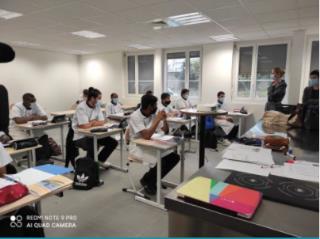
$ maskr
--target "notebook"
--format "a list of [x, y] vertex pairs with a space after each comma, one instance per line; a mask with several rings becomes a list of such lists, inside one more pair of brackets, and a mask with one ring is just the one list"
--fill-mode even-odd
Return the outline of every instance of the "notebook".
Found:
[[249, 219], [252, 218], [257, 208], [261, 201], [262, 197], [262, 193], [257, 191], [226, 183], [203, 177], [196, 177], [180, 188], [179, 188], [177, 192], [179, 197], [184, 199], [185, 201], [193, 203], [207, 208], [225, 212]]

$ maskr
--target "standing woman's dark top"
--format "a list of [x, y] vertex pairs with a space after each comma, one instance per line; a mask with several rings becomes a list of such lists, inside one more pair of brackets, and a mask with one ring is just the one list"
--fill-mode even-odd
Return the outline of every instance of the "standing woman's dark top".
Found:
[[285, 72], [281, 69], [277, 67], [272, 69], [272, 79], [273, 79], [272, 83], [268, 88], [268, 100], [265, 107], [265, 111], [275, 110], [279, 107], [281, 107], [281, 103], [286, 93], [286, 89], [287, 85], [283, 78]]
[[8, 94], [7, 89], [2, 85], [0, 85], [0, 131], [5, 132], [8, 136], [9, 134], [9, 109]]

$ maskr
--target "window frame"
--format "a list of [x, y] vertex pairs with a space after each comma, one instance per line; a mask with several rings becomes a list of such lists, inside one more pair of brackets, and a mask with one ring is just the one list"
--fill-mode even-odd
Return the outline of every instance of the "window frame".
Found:
[[[144, 94], [139, 94], [139, 69], [138, 56], [145, 55], [153, 55], [153, 91], [155, 91], [155, 68], [156, 70], [155, 61], [156, 63], [155, 56], [156, 58], [155, 53], [154, 51], [143, 51], [139, 52], [127, 52], [125, 55], [125, 62], [126, 86], [125, 85], [126, 95], [129, 97], [139, 97], [143, 95]], [[135, 62], [135, 93], [129, 93], [129, 89], [128, 85], [129, 83], [128, 70], [128, 57], [130, 56], [134, 56]]]
[[[232, 97], [231, 101], [234, 103], [258, 104], [262, 104], [266, 102], [267, 97], [260, 97], [256, 96], [257, 73], [258, 59], [258, 50], [259, 46], [265, 46], [287, 44], [286, 64], [285, 71], [285, 76], [284, 80], [288, 85], [288, 79], [290, 78], [289, 74], [291, 41], [290, 39], [272, 39], [274, 40], [260, 41], [254, 41], [239, 43], [234, 44], [233, 68], [232, 79]], [[242, 97], [238, 96], [238, 80], [240, 52], [240, 47], [253, 47], [252, 58], [251, 78], [250, 91], [250, 97]], [[287, 100], [287, 93], [283, 101], [286, 102]]]
[[[172, 53], [177, 53], [184, 52], [186, 56], [185, 78], [185, 88], [189, 89], [190, 83], [190, 78], [189, 80], [190, 72], [190, 52], [197, 51], [201, 52], [200, 53], [200, 66], [199, 87], [199, 96], [194, 96], [190, 95], [189, 98], [192, 100], [200, 100], [202, 95], [202, 77], [203, 57], [203, 52], [202, 47], [198, 46], [200, 47], [181, 48], [167, 49], [163, 52], [163, 80], [163, 87], [164, 91], [167, 91], [167, 54]], [[180, 93], [178, 93], [178, 98], [180, 95]]]

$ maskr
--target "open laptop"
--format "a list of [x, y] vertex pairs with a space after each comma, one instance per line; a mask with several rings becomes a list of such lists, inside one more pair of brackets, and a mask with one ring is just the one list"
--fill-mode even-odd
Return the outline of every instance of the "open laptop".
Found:
[[261, 201], [262, 197], [262, 193], [257, 191], [222, 182], [213, 179], [202, 177], [196, 177], [187, 183], [177, 190], [178, 196], [188, 202], [211, 209], [228, 213], [249, 219], [253, 216], [257, 208]]

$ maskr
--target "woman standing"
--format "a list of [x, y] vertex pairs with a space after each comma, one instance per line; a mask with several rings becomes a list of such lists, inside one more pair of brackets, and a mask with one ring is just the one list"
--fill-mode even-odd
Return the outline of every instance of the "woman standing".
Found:
[[281, 68], [277, 67], [276, 67], [272, 69], [272, 83], [268, 88], [268, 100], [265, 107], [265, 111], [275, 110], [280, 106], [283, 99], [285, 95], [287, 85], [283, 77], [285, 73]]

